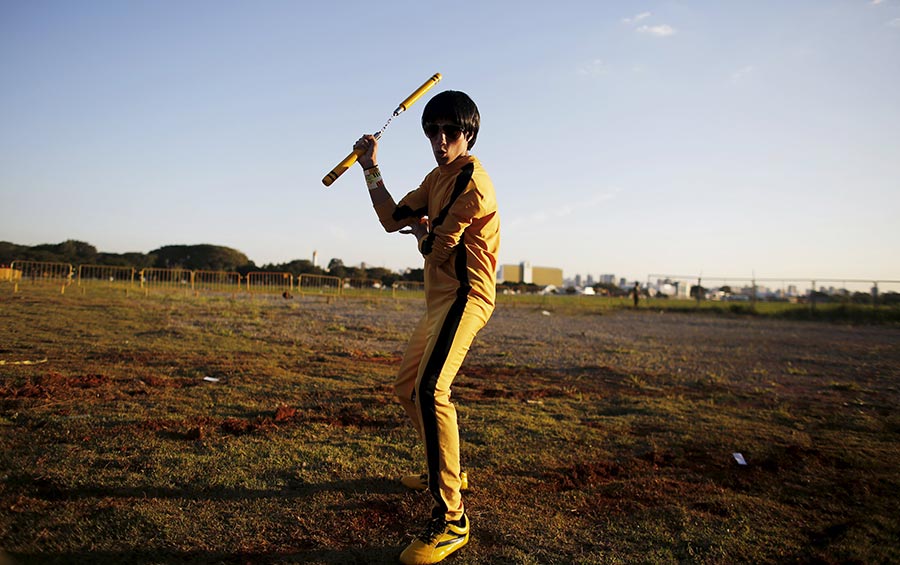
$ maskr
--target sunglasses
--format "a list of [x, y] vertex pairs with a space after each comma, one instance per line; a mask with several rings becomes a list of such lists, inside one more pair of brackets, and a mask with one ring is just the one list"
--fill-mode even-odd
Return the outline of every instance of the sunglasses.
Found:
[[458, 125], [452, 124], [447, 124], [441, 125], [428, 123], [423, 126], [425, 135], [430, 138], [436, 138], [442, 131], [448, 141], [454, 141], [460, 137], [464, 130], [464, 128]]

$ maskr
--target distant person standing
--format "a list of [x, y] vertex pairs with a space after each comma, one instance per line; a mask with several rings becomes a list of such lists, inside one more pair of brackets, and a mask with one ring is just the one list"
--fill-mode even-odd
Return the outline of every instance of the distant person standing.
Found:
[[631, 291], [633, 302], [634, 308], [638, 308], [640, 296], [640, 287], [639, 282], [636, 281]]

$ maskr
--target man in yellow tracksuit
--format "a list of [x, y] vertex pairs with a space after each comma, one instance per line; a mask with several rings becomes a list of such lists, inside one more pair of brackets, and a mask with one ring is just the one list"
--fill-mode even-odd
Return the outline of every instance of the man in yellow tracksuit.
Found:
[[458, 428], [455, 408], [450, 400], [451, 384], [477, 332], [486, 324], [494, 308], [499, 237], [499, 218], [493, 184], [477, 158], [469, 154], [479, 131], [480, 115], [474, 102], [463, 92], [445, 91], [433, 97], [423, 111], [422, 124], [438, 166], [425, 177], [420, 186], [396, 203], [385, 188], [376, 160], [377, 140], [371, 135], [363, 136], [353, 147], [363, 152], [358, 161], [363, 168], [374, 209], [387, 232], [414, 233], [425, 262], [426, 311], [412, 335], [395, 381], [395, 393], [424, 442], [428, 475], [403, 478], [408, 487], [420, 479], [436, 501], [430, 522], [400, 557], [405, 564], [435, 564], [467, 543], [470, 527], [462, 504]]

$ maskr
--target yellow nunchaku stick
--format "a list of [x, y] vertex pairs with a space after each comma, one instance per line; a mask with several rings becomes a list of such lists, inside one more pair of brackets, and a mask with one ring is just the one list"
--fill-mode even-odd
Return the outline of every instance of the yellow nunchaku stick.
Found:
[[[375, 139], [379, 139], [384, 130], [393, 118], [406, 110], [431, 88], [440, 81], [442, 77], [440, 73], [436, 73], [404, 100], [399, 105], [381, 131], [374, 134]], [[323, 184], [328, 187], [357, 161], [358, 157], [363, 154], [363, 150], [356, 150], [352, 152], [329, 172], [322, 180]]]

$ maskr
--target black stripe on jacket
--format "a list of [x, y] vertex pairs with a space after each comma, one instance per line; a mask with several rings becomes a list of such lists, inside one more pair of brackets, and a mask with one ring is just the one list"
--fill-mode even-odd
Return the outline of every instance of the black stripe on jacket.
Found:
[[423, 242], [421, 247], [423, 256], [432, 253], [435, 236], [435, 229], [443, 223], [452, 206], [468, 185], [471, 180], [474, 170], [474, 163], [468, 163], [462, 167], [456, 179], [454, 187], [448, 204], [442, 209], [437, 217], [432, 220], [431, 225], [431, 230]]

